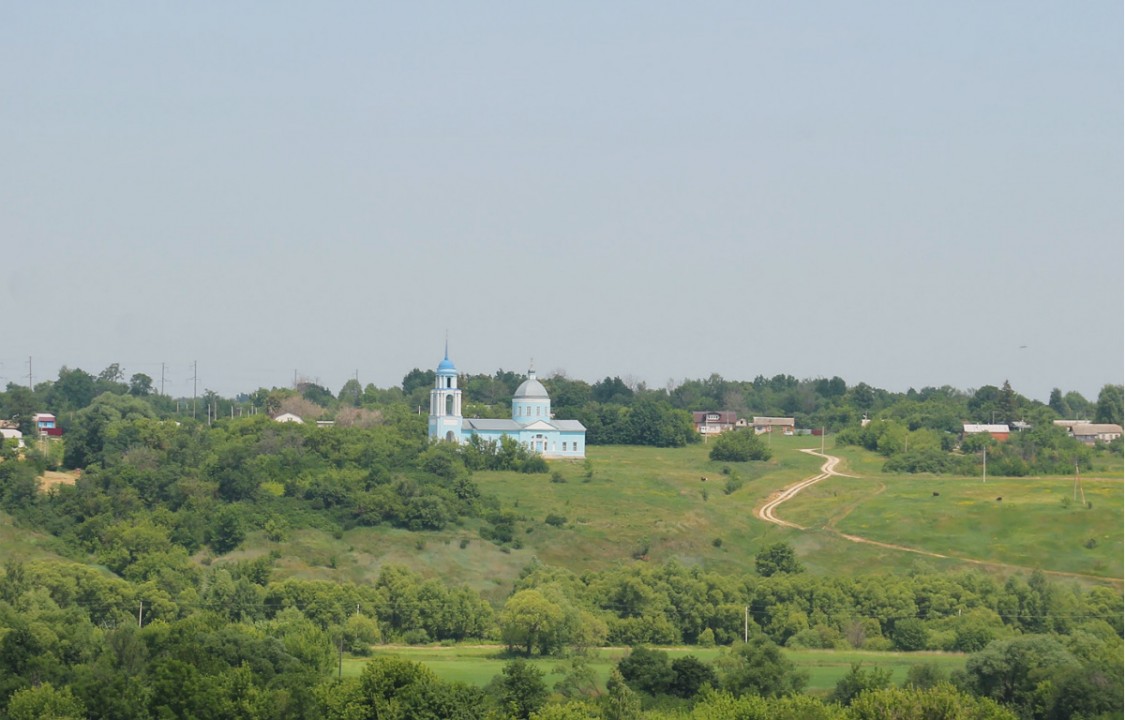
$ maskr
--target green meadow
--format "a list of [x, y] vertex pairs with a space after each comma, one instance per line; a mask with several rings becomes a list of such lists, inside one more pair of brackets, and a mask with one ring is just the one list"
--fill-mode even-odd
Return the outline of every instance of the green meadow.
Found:
[[[785, 656], [810, 675], [806, 691], [815, 694], [826, 695], [834, 688], [839, 679], [848, 673], [853, 662], [864, 666], [892, 670], [892, 681], [899, 685], [906, 679], [908, 670], [914, 665], [933, 664], [946, 674], [964, 667], [966, 656], [957, 653], [784, 650]], [[442, 679], [483, 686], [501, 672], [504, 664], [514, 656], [506, 654], [502, 646], [394, 646], [377, 648], [372, 657], [391, 656], [423, 663]], [[611, 670], [628, 652], [627, 648], [603, 648], [590, 653], [588, 660], [603, 688]], [[545, 681], [550, 688], [562, 679], [565, 659], [535, 657], [527, 661], [545, 673]], [[671, 659], [691, 654], [707, 663], [716, 660], [724, 650], [717, 648], [678, 648], [664, 648]], [[343, 676], [357, 676], [369, 660], [363, 658], [345, 658], [342, 667]]]
[[[233, 558], [278, 551], [277, 575], [370, 582], [386, 564], [401, 564], [455, 583], [466, 583], [493, 601], [502, 601], [523, 568], [534, 562], [565, 567], [577, 572], [594, 571], [636, 561], [662, 563], [671, 560], [719, 572], [753, 573], [753, 555], [768, 543], [791, 542], [808, 572], [822, 575], [867, 573], [873, 568], [889, 573], [980, 568], [1002, 574], [1038, 569], [1075, 576], [1083, 582], [1121, 583], [1123, 546], [1123, 500], [1120, 460], [1081, 480], [1086, 503], [1074, 500], [1074, 477], [996, 478], [892, 475], [881, 473], [882, 457], [854, 447], [835, 448], [829, 437], [826, 451], [842, 458], [838, 476], [819, 482], [781, 506], [776, 514], [807, 529], [783, 528], [758, 520], [753, 512], [772, 492], [818, 473], [823, 460], [799, 450], [820, 448], [819, 437], [772, 438], [773, 459], [763, 463], [717, 463], [709, 460], [707, 444], [672, 449], [620, 446], [588, 448], [590, 462], [552, 461], [552, 473], [478, 472], [473, 475], [483, 493], [493, 495], [521, 517], [514, 543], [506, 548], [481, 539], [479, 519], [439, 532], [418, 533], [388, 528], [356, 528], [337, 535], [314, 529], [294, 530], [279, 544], [253, 533]], [[842, 533], [921, 552], [850, 542]], [[566, 518], [558, 527], [545, 523], [548, 514]]]

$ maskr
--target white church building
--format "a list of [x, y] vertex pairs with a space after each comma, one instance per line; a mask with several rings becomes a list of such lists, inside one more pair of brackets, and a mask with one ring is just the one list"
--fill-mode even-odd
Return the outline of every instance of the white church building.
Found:
[[429, 438], [465, 443], [475, 435], [486, 441], [499, 442], [500, 438], [507, 436], [515, 440], [530, 451], [548, 458], [585, 458], [585, 428], [578, 420], [557, 420], [552, 417], [549, 396], [543, 384], [536, 379], [534, 370], [529, 370], [527, 378], [517, 389], [512, 400], [512, 419], [495, 419], [463, 418], [461, 392], [457, 385], [458, 372], [447, 354], [437, 367], [435, 385], [430, 397]]

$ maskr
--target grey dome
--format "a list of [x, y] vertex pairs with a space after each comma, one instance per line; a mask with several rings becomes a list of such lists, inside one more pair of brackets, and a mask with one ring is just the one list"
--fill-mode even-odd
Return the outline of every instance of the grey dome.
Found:
[[513, 397], [515, 399], [549, 399], [549, 396], [543, 384], [536, 379], [534, 371], [530, 371], [527, 378], [516, 390]]

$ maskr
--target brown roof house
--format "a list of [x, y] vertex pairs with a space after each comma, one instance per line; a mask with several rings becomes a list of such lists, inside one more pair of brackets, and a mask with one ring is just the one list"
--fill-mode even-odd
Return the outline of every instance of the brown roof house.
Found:
[[745, 419], [738, 418], [737, 413], [732, 411], [693, 411], [693, 422], [697, 431], [706, 436], [712, 435], [747, 426]]
[[1110, 442], [1122, 436], [1123, 430], [1121, 426], [1116, 424], [1077, 423], [1069, 428], [1073, 437], [1084, 444], [1093, 445], [1097, 442]]
[[757, 416], [752, 419], [752, 425], [755, 432], [759, 434], [779, 431], [786, 435], [793, 435], [795, 431], [795, 419], [791, 417], [779, 417]]

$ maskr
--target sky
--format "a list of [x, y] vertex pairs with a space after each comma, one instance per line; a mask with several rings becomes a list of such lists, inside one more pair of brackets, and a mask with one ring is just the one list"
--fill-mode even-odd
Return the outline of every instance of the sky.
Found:
[[389, 388], [413, 368], [435, 368], [445, 350], [463, 374], [534, 369], [590, 381], [613, 376], [659, 388], [717, 373], [732, 381], [786, 373], [801, 379], [837, 376], [894, 391], [947, 385], [966, 390], [1010, 381], [1016, 392], [1045, 402], [1053, 387], [1095, 398], [1103, 384], [1124, 382], [1125, 279], [1123, 208], [1123, 11], [1121, 2], [704, 2], [377, 2], [81, 3], [49, 1], [0, 5], [0, 308], [0, 383], [52, 380], [63, 365], [96, 373], [115, 361], [181, 397], [206, 388], [227, 395], [311, 379], [336, 392], [350, 378]]

